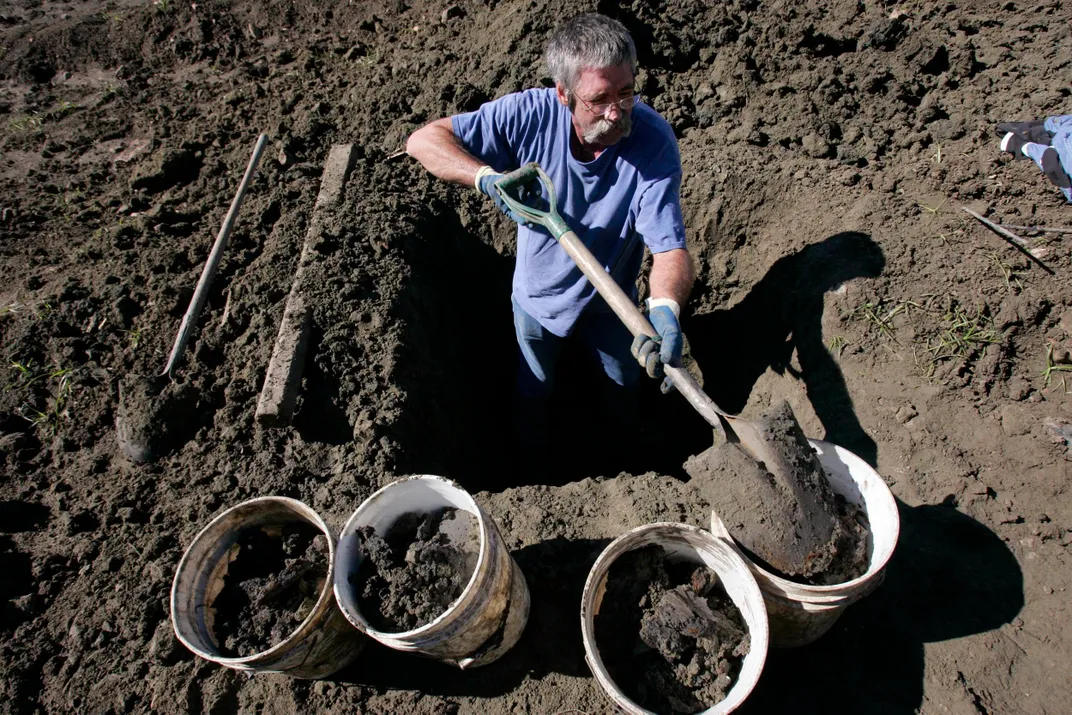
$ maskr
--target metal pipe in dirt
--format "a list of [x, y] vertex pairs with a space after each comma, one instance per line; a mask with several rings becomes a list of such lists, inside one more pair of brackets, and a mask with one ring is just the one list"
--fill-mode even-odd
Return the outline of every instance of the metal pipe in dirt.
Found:
[[192, 329], [207, 298], [208, 291], [216, 272], [241, 206], [246, 191], [268, 140], [267, 134], [260, 134], [238, 189], [218, 234], [181, 324], [162, 376], [171, 376], [182, 357]]

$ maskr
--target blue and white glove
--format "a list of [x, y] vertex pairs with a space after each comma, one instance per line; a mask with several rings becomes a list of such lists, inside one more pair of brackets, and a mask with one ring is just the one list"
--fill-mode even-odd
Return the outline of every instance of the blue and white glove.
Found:
[[474, 183], [477, 190], [489, 197], [500, 210], [510, 219], [523, 226], [529, 225], [528, 221], [511, 210], [503, 200], [494, 187], [495, 182], [505, 175], [494, 171], [490, 166], [485, 165], [478, 170]]
[[683, 338], [678, 319], [680, 308], [675, 300], [664, 298], [648, 299], [649, 319], [658, 334], [658, 338], [651, 338], [643, 334], [636, 336], [631, 347], [631, 353], [650, 377], [655, 378], [664, 377], [664, 365], [678, 366], [683, 350]]

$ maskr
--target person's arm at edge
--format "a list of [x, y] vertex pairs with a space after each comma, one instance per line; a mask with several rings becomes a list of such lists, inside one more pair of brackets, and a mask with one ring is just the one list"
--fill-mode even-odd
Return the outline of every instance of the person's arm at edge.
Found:
[[653, 254], [653, 262], [649, 280], [649, 292], [652, 300], [665, 299], [673, 300], [680, 306], [684, 306], [691, 292], [695, 276], [691, 256], [686, 248], [677, 248]]
[[468, 152], [454, 134], [450, 117], [444, 117], [428, 124], [412, 133], [407, 141], [406, 152], [437, 178], [473, 188], [477, 172], [484, 164]]

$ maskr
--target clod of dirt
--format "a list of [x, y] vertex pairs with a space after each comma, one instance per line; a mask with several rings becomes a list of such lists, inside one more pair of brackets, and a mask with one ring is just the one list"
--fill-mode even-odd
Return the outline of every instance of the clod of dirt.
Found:
[[402, 632], [412, 630], [429, 623], [442, 613], [461, 595], [475, 568], [479, 543], [479, 532], [476, 518], [467, 512], [448, 507], [431, 513], [410, 512], [401, 516], [381, 538], [372, 527], [362, 527], [358, 532], [362, 557], [358, 569], [350, 573], [349, 578], [355, 587], [361, 612], [372, 626], [381, 632]]
[[612, 679], [632, 701], [654, 712], [693, 713], [714, 706], [725, 698], [739, 674], [744, 656], [750, 651], [750, 638], [742, 616], [711, 569], [691, 563], [670, 561], [661, 546], [652, 545], [627, 553], [610, 568], [601, 609], [594, 622], [598, 649]]
[[188, 438], [197, 421], [192, 418], [198, 397], [189, 386], [173, 383], [165, 378], [154, 378], [132, 375], [121, 380], [119, 387], [119, 404], [116, 416], [116, 432], [118, 445], [125, 456], [134, 462], [139, 463], [154, 461]]
[[293, 522], [271, 531], [261, 527], [249, 527], [241, 530], [232, 549], [233, 555], [225, 576], [223, 587], [210, 607], [215, 613], [212, 627], [221, 653], [229, 657], [244, 657], [266, 650], [282, 641], [294, 631], [309, 614], [318, 600], [328, 573], [328, 548], [324, 535], [309, 523]]
[[860, 509], [835, 496], [813, 450], [804, 436], [788, 403], [782, 402], [761, 417], [764, 438], [788, 473], [775, 475], [734, 444], [723, 444], [690, 458], [685, 465], [699, 493], [714, 509], [737, 541], [772, 570], [791, 578], [811, 583], [839, 583], [860, 576], [867, 569], [866, 532]]

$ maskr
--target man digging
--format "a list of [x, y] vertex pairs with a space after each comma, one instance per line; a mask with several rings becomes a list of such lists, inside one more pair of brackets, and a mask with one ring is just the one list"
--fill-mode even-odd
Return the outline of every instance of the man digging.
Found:
[[[642, 101], [634, 86], [637, 65], [635, 45], [621, 23], [598, 14], [582, 14], [568, 21], [553, 34], [546, 49], [546, 60], [556, 87], [525, 90], [485, 104], [474, 112], [438, 119], [411, 134], [406, 151], [438, 178], [473, 187], [490, 198], [506, 215], [519, 224], [512, 296], [515, 330], [521, 354], [517, 383], [523, 447], [541, 446], [547, 405], [566, 338], [578, 340], [602, 367], [608, 400], [626, 409], [643, 368], [651, 377], [661, 377], [665, 364], [677, 364], [684, 344], [677, 318], [695, 279], [687, 250], [679, 194], [682, 173], [676, 139], [668, 123]], [[634, 297], [645, 244], [653, 254], [648, 307], [650, 320], [660, 337], [654, 340], [641, 335], [634, 340], [565, 251], [543, 227], [529, 225], [508, 209], [494, 189], [495, 180], [528, 162], [536, 162], [549, 174], [559, 198], [558, 211], [626, 293]]]

